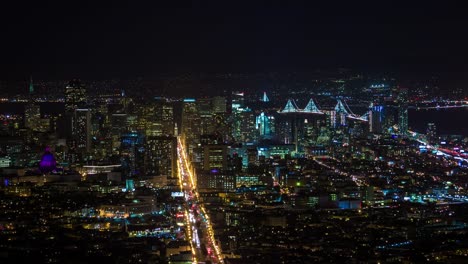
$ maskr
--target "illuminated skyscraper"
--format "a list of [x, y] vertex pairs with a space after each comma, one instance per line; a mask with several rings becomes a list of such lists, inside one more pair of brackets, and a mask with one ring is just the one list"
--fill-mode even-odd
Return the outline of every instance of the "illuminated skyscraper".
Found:
[[227, 167], [227, 146], [225, 145], [205, 145], [203, 148], [203, 169], [206, 170], [211, 170], [215, 169], [220, 170], [225, 170]]
[[212, 98], [212, 112], [215, 113], [226, 113], [227, 107], [226, 102], [226, 98], [221, 96], [217, 96]]
[[82, 151], [89, 152], [91, 149], [91, 113], [89, 109], [75, 109], [73, 120], [73, 127], [72, 134], [73, 132], [73, 137], [76, 143], [76, 148], [78, 152], [84, 152]]
[[400, 133], [401, 134], [406, 134], [408, 129], [408, 90], [405, 88], [401, 88], [399, 92], [398, 99], [398, 125]]
[[269, 116], [262, 112], [256, 119], [256, 128], [257, 128], [259, 132], [261, 137], [266, 138], [271, 138], [273, 135], [275, 131], [275, 120], [273, 116]]
[[374, 105], [372, 103], [369, 112], [369, 131], [372, 133], [382, 133], [383, 131], [384, 111], [384, 106], [380, 105]]
[[148, 105], [143, 108], [143, 115], [139, 118], [144, 120], [144, 124], [142, 124], [147, 136], [155, 136], [170, 135], [174, 135], [174, 124], [173, 105], [164, 98], [155, 98], [155, 101]]
[[84, 86], [79, 80], [75, 79], [69, 82], [65, 90], [65, 109], [64, 124], [63, 128], [67, 139], [67, 143], [69, 151], [69, 158], [72, 163], [76, 161], [78, 157], [77, 154], [90, 151], [91, 145], [90, 121], [91, 119], [89, 110], [85, 109], [86, 105], [86, 91]]
[[145, 157], [145, 166], [146, 174], [151, 175], [166, 175], [170, 177], [177, 177], [177, 169], [176, 165], [177, 159], [176, 153], [177, 143], [176, 138], [172, 136], [156, 136], [154, 137], [148, 137], [146, 141]]
[[37, 128], [38, 124], [40, 121], [40, 106], [31, 102], [25, 106], [25, 127], [34, 130]]
[[30, 80], [29, 89], [29, 93], [31, 96], [34, 92], [34, 88], [32, 76], [31, 76]]
[[200, 134], [210, 134], [214, 133], [215, 127], [215, 122], [213, 122], [212, 102], [211, 98], [201, 98], [197, 100], [197, 105], [198, 111], [200, 118], [200, 123], [201, 125], [200, 130]]
[[65, 95], [65, 110], [69, 112], [73, 112], [75, 109], [84, 107], [86, 104], [86, 90], [83, 84], [78, 80], [74, 79], [75, 80], [70, 81], [68, 85], [66, 86]]
[[244, 143], [247, 142], [252, 142], [257, 141], [258, 137], [258, 131], [256, 127], [256, 118], [253, 111], [249, 108], [233, 107], [232, 116], [232, 133], [236, 141]]
[[123, 171], [125, 176], [133, 177], [132, 176], [141, 174], [144, 169], [144, 161], [145, 159], [144, 154], [145, 150], [144, 141], [144, 136], [140, 133], [133, 131], [128, 133], [122, 134], [121, 138], [121, 142], [119, 150], [120, 152]]
[[190, 157], [193, 153], [193, 149], [197, 146], [199, 142], [200, 128], [200, 118], [198, 108], [195, 99], [184, 99], [183, 103], [182, 116], [181, 129], [181, 133], [185, 141], [185, 145], [187, 146], [187, 150]]

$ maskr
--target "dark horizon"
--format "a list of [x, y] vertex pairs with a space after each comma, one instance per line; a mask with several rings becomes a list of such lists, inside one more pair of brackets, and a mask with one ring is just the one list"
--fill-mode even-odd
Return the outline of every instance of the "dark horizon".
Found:
[[57, 2], [49, 5], [34, 3], [28, 6], [12, 3], [4, 4], [1, 22], [5, 27], [3, 37], [4, 55], [0, 65], [0, 80], [24, 80], [31, 75], [38, 79], [69, 79], [77, 77], [84, 79], [129, 79], [141, 77], [149, 79], [162, 73], [239, 73], [309, 71], [320, 68], [349, 68], [365, 72], [393, 73], [404, 78], [429, 78], [437, 75], [450, 88], [467, 85], [468, 81], [465, 76], [468, 58], [468, 34], [467, 19], [462, 10], [456, 6], [406, 4], [401, 6], [394, 4], [380, 5], [360, 4], [270, 4], [230, 5], [199, 3], [182, 6], [164, 6], [153, 3], [139, 3], [135, 5], [116, 3], [69, 3]]

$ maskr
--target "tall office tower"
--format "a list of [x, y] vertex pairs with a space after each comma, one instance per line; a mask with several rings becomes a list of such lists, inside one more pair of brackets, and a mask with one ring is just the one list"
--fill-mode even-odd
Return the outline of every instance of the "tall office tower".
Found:
[[267, 115], [263, 112], [258, 116], [256, 118], [256, 127], [259, 132], [260, 137], [263, 138], [271, 138], [274, 136], [275, 130], [275, 119], [273, 116]]
[[383, 131], [384, 111], [384, 106], [380, 105], [375, 105], [371, 104], [369, 112], [369, 131], [372, 133], [382, 133]]
[[164, 98], [158, 97], [152, 102], [148, 105], [143, 108], [143, 113], [139, 119], [143, 119], [144, 123], [142, 126], [147, 136], [155, 136], [170, 135], [174, 135], [174, 122], [173, 105]]
[[130, 119], [135, 119], [133, 125], [128, 129], [136, 131], [144, 131], [145, 136], [156, 136], [161, 134], [161, 124], [158, 122], [156, 122], [156, 116], [154, 104], [145, 104], [138, 107], [136, 115], [130, 115]]
[[157, 104], [157, 107], [156, 107], [158, 115], [158, 119], [160, 120], [162, 129], [162, 135], [174, 135], [175, 128], [174, 117], [174, 111], [173, 106], [170, 102], [164, 101], [160, 103], [162, 104]]
[[[74, 163], [79, 158], [78, 151], [80, 148], [80, 152], [89, 148], [91, 144], [87, 144], [87, 134], [81, 135], [82, 130], [88, 130], [85, 119], [88, 114], [87, 111], [79, 111], [79, 114], [74, 110], [86, 108], [86, 91], [84, 85], [79, 80], [75, 79], [69, 82], [65, 89], [65, 114], [63, 118], [63, 122], [64, 126], [61, 126], [61, 132], [66, 136], [69, 153], [69, 162]], [[80, 117], [80, 121], [76, 119]], [[81, 147], [77, 146], [81, 144]]]
[[203, 146], [203, 169], [206, 170], [211, 170], [215, 169], [219, 170], [223, 170], [227, 169], [227, 157], [228, 153], [226, 145], [222, 145], [216, 144], [218, 145], [207, 145]]
[[91, 148], [91, 113], [90, 109], [83, 109], [77, 108], [79, 109], [75, 109], [73, 119], [73, 125], [72, 129], [73, 139], [75, 140], [76, 148], [77, 152], [90, 152]]
[[177, 159], [177, 154], [176, 150], [177, 146], [177, 141], [175, 137], [171, 136], [152, 136], [147, 138], [146, 142], [145, 159], [145, 170], [147, 175], [166, 175], [170, 177], [177, 177], [177, 169], [176, 165]]
[[183, 103], [182, 112], [181, 133], [186, 145], [189, 156], [189, 159], [192, 159], [193, 149], [198, 146], [200, 133], [201, 132], [200, 125], [200, 117], [195, 99], [184, 99]]
[[223, 113], [221, 114], [225, 114], [227, 110], [226, 99], [226, 98], [221, 96], [217, 96], [212, 98], [212, 112], [216, 114]]
[[144, 159], [145, 161], [144, 152], [144, 136], [140, 133], [132, 131], [127, 133], [122, 134], [121, 138], [121, 142], [119, 150], [121, 158], [123, 172], [125, 176], [130, 177], [136, 175], [140, 175], [144, 170]]
[[71, 81], [70, 81], [68, 85], [66, 86], [65, 95], [65, 110], [68, 112], [72, 112], [76, 109], [78, 108], [82, 108], [86, 106], [86, 91], [85, 87], [79, 80], [75, 79]]
[[403, 135], [407, 133], [408, 129], [408, 89], [404, 88], [400, 88], [397, 100], [398, 102], [398, 121], [399, 133]]
[[295, 124], [293, 119], [287, 118], [280, 118], [276, 124], [277, 124], [276, 130], [276, 134], [281, 142], [285, 144], [292, 144], [294, 141], [294, 128]]
[[233, 107], [231, 128], [232, 134], [236, 141], [242, 143], [250, 142], [254, 142], [258, 140], [258, 131], [256, 128], [256, 118], [253, 112], [250, 108], [245, 108]]
[[34, 130], [36, 130], [39, 122], [40, 122], [40, 106], [34, 103], [35, 102], [29, 102], [25, 107], [25, 120], [24, 118], [25, 123], [25, 127]]
[[110, 116], [110, 127], [111, 125], [110, 133], [112, 140], [112, 149], [116, 151], [119, 147], [120, 149], [122, 135], [127, 131], [127, 114], [121, 113], [115, 113]]
[[311, 146], [315, 144], [318, 136], [319, 128], [318, 123], [319, 125], [319, 120], [316, 120], [312, 118], [308, 118], [310, 119], [304, 119], [303, 128], [303, 144], [306, 146]]
[[201, 134], [210, 134], [214, 133], [215, 129], [215, 122], [213, 122], [213, 114], [214, 114], [212, 110], [212, 99], [210, 98], [201, 98], [197, 100], [198, 114], [199, 112], [201, 126], [200, 131]]
[[231, 97], [232, 99], [231, 106], [232, 104], [232, 109], [239, 108], [244, 108], [245, 99], [244, 98], [244, 92], [233, 92]]
[[34, 93], [34, 86], [32, 76], [30, 78], [29, 88], [28, 91], [30, 96], [32, 96]]
[[428, 142], [432, 144], [437, 142], [437, 131], [436, 124], [434, 123], [428, 123], [427, 126], [426, 135]]

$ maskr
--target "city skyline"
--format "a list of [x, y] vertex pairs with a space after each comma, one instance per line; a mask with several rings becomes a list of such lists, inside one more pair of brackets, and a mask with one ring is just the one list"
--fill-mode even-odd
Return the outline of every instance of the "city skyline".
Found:
[[468, 19], [463, 9], [455, 5], [405, 3], [281, 3], [253, 2], [247, 3], [194, 1], [185, 5], [153, 2], [58, 1], [36, 2], [28, 5], [11, 1], [1, 6], [2, 52], [0, 68], [0, 263], [119, 263], [179, 264], [390, 263], [465, 263], [468, 253], [468, 90], [468, 48]]

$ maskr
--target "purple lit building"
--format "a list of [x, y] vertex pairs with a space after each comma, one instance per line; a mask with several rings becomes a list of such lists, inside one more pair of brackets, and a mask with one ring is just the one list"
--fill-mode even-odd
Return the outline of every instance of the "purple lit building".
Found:
[[50, 148], [48, 147], [47, 146], [44, 153], [42, 156], [41, 160], [39, 164], [39, 170], [43, 173], [49, 173], [56, 169], [56, 163], [57, 165], [54, 155], [50, 152]]

